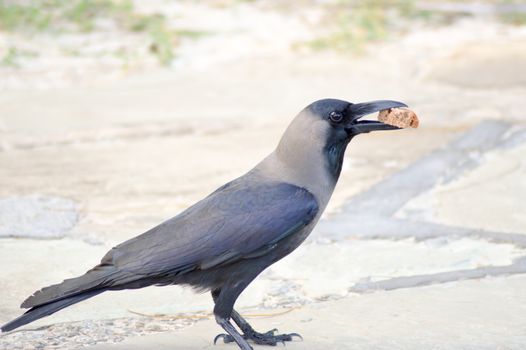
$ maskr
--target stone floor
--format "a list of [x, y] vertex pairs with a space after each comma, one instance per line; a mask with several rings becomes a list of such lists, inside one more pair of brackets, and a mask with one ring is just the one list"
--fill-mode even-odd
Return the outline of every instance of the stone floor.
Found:
[[[428, 286], [415, 289], [402, 289], [385, 293], [373, 293], [350, 297], [340, 300], [313, 304], [293, 310], [287, 314], [263, 319], [254, 318], [253, 323], [263, 330], [276, 328], [284, 332], [299, 332], [305, 340], [285, 344], [287, 349], [396, 349], [404, 350], [435, 349], [523, 349], [526, 339], [524, 331], [526, 326], [524, 285], [526, 277], [522, 275], [505, 278], [501, 277]], [[116, 345], [96, 345], [92, 350], [145, 349], [235, 349], [232, 344], [212, 346], [212, 339], [219, 330], [211, 319], [195, 323], [190, 327], [174, 332], [128, 339]], [[260, 350], [268, 347], [255, 346]]]
[[[239, 299], [238, 306], [261, 331], [273, 328], [303, 334], [304, 342], [293, 342], [286, 347], [310, 349], [523, 349], [526, 345], [526, 234], [526, 214], [523, 203], [526, 196], [526, 137], [524, 63], [526, 32], [476, 20], [454, 24], [441, 29], [408, 34], [396, 42], [381, 44], [368, 56], [351, 58], [331, 53], [303, 53], [271, 54], [182, 71], [162, 70], [91, 86], [58, 87], [46, 90], [27, 88], [0, 93], [0, 238], [0, 323], [20, 315], [19, 303], [37, 289], [82, 273], [96, 264], [109, 248], [172, 216], [232, 178], [239, 176], [272, 150], [287, 123], [307, 102], [329, 96], [356, 101], [388, 98], [406, 101], [421, 117], [421, 129], [364, 135], [352, 141], [335, 195], [322, 221], [303, 246], [261, 275]], [[0, 337], [0, 349], [184, 349], [209, 348], [220, 329], [211, 319], [211, 296], [173, 286], [104, 294]], [[218, 343], [217, 348], [236, 348]], [[487, 84], [494, 77], [496, 85]]]

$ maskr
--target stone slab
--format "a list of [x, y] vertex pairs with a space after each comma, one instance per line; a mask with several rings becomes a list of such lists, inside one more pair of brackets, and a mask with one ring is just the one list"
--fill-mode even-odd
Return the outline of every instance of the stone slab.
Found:
[[[287, 343], [286, 349], [346, 349], [405, 350], [438, 349], [491, 350], [497, 349], [522, 350], [526, 345], [526, 317], [526, 296], [523, 291], [526, 286], [526, 275], [506, 278], [492, 278], [474, 281], [467, 281], [433, 286], [367, 294], [336, 301], [331, 301], [309, 305], [280, 316], [251, 320], [254, 326], [261, 331], [276, 328], [284, 332], [298, 332], [304, 337], [304, 341]], [[155, 348], [159, 350], [214, 349], [235, 349], [234, 345], [212, 345], [213, 337], [222, 330], [211, 320], [206, 320], [176, 332], [128, 339], [117, 345], [103, 344], [87, 348], [91, 350], [142, 350]], [[255, 346], [256, 349], [267, 349], [263, 346]]]

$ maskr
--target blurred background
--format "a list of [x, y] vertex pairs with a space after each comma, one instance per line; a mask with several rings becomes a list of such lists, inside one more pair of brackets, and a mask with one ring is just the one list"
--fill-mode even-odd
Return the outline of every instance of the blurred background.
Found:
[[[265, 272], [240, 298], [238, 306], [261, 332], [274, 327], [303, 334], [305, 341], [287, 345], [299, 349], [523, 349], [526, 345], [526, 80], [526, 5], [523, 1], [311, 0], [273, 1], [212, 0], [204, 1], [147, 0], [0, 0], [0, 323], [19, 315], [22, 300], [42, 287], [82, 273], [94, 266], [109, 248], [173, 216], [228, 181], [244, 173], [273, 150], [286, 126], [301, 109], [315, 100], [330, 97], [356, 102], [383, 99], [403, 100], [420, 116], [420, 129], [360, 136], [351, 142], [338, 187], [320, 225], [301, 248]], [[21, 331], [0, 335], [0, 349], [71, 349], [87, 346], [96, 349], [176, 349], [212, 348], [212, 337], [220, 331], [211, 318], [211, 296], [175, 286], [104, 294], [27, 326]]]

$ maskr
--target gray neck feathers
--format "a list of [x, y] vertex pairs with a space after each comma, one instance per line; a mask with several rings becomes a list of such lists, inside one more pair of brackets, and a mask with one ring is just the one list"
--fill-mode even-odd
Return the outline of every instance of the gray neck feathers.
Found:
[[308, 129], [303, 129], [297, 125], [297, 118], [288, 128], [275, 151], [262, 161], [254, 170], [266, 178], [288, 183], [308, 189], [318, 200], [321, 214], [332, 194], [341, 170], [341, 164], [345, 147], [326, 147], [325, 142], [326, 136], [319, 132], [324, 130], [314, 123], [304, 123]]

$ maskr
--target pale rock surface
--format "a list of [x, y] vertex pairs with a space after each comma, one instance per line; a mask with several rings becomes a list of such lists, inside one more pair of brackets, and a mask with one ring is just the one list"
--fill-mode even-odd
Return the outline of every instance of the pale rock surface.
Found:
[[[272, 314], [290, 307], [299, 307], [288, 314], [252, 320], [259, 330], [298, 331], [306, 340], [286, 345], [297, 349], [523, 349], [526, 345], [524, 238], [526, 223], [521, 210], [524, 196], [524, 112], [526, 108], [523, 69], [514, 72], [515, 55], [522, 57], [526, 30], [485, 20], [466, 20], [441, 28], [425, 28], [376, 46], [363, 58], [328, 53], [305, 53], [289, 50], [290, 40], [302, 39], [302, 24], [265, 11], [253, 25], [242, 16], [259, 14], [246, 3], [235, 13], [225, 14], [213, 8], [211, 27], [227, 18], [237, 21], [229, 28], [245, 28], [233, 41], [228, 40], [229, 31], [203, 41], [195, 49], [185, 43], [180, 61], [170, 68], [144, 72], [118, 80], [104, 72], [75, 87], [59, 73], [47, 82], [45, 73], [29, 80], [26, 73], [2, 75], [0, 101], [0, 198], [7, 200], [8, 210], [0, 213], [1, 228], [27, 223], [20, 231], [39, 239], [0, 238], [0, 323], [18, 315], [20, 302], [37, 289], [91, 269], [111, 246], [145, 231], [181, 211], [226, 182], [248, 170], [273, 149], [291, 118], [307, 104], [322, 97], [335, 97], [359, 102], [383, 98], [405, 101], [420, 115], [420, 129], [358, 136], [351, 144], [337, 189], [323, 221], [303, 247], [264, 273], [241, 297], [238, 305], [244, 314]], [[88, 346], [94, 349], [213, 349], [212, 337], [221, 331], [209, 317], [211, 296], [174, 286], [113, 293], [106, 293], [9, 334], [0, 334], [0, 349], [71, 349]], [[417, 177], [426, 170], [408, 168], [448, 164], [445, 179]], [[242, 49], [252, 32], [259, 39], [251, 47], [261, 45], [254, 56], [228, 57]], [[201, 59], [229, 41], [241, 45], [205, 64]], [[293, 29], [276, 41], [266, 35], [268, 23]], [[357, 218], [355, 209], [370, 199], [377, 208]], [[393, 193], [375, 194], [369, 191], [392, 180]], [[56, 207], [41, 206], [36, 198], [60, 198]], [[339, 219], [338, 233], [321, 229]], [[27, 220], [30, 213], [41, 213], [46, 222]], [[188, 5], [187, 14], [203, 11], [203, 5]], [[67, 238], [42, 241], [51, 231]], [[164, 2], [143, 2], [145, 12]], [[488, 78], [497, 77], [498, 89], [488, 87]], [[386, 208], [397, 212], [393, 217], [379, 213]], [[402, 205], [393, 209], [381, 199]], [[451, 142], [460, 137], [460, 147], [451, 147]], [[168, 8], [178, 12], [182, 2]]]

